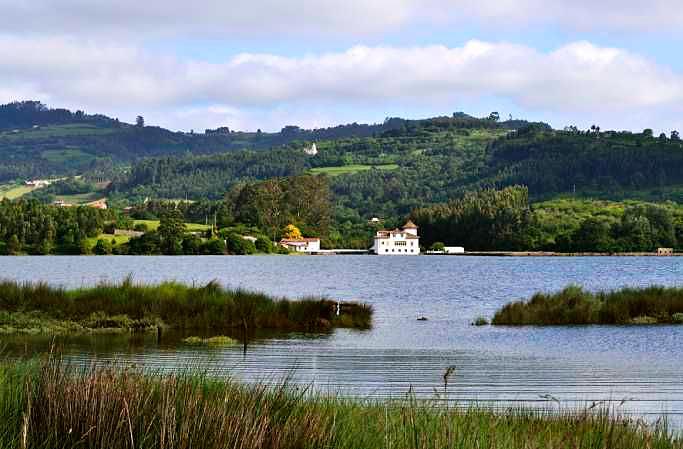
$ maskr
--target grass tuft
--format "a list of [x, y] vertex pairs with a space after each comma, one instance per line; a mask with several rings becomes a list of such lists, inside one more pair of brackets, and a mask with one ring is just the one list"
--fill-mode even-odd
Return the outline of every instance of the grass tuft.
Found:
[[683, 324], [683, 288], [654, 286], [645, 288], [627, 288], [613, 291], [592, 293], [578, 286], [569, 286], [559, 292], [551, 294], [537, 293], [528, 301], [520, 301], [506, 305], [497, 312], [491, 323], [495, 325], [577, 325], [600, 324], [618, 325], [637, 324]]
[[662, 449], [682, 449], [683, 440], [671, 432], [664, 420], [651, 425], [636, 419], [620, 418], [608, 410], [546, 412], [515, 409], [497, 412], [476, 407], [445, 407], [437, 401], [419, 401], [412, 397], [386, 402], [354, 400], [331, 396], [320, 396], [284, 383], [273, 386], [240, 384], [230, 379], [217, 380], [200, 374], [145, 374], [133, 369], [117, 370], [93, 366], [87, 369], [64, 366], [57, 358], [42, 362], [0, 363], [0, 447], [10, 449], [27, 447], [49, 449], [72, 447], [87, 447], [103, 449], [150, 448], [187, 448], [296, 449], [319, 448], [338, 449], [384, 448], [405, 449], [474, 448], [481, 449], [604, 448], [639, 449], [648, 447]]
[[[341, 303], [340, 315], [336, 314], [337, 302], [321, 298], [306, 298], [294, 301], [239, 289], [226, 289], [214, 281], [200, 287], [192, 287], [174, 282], [167, 282], [156, 285], [135, 284], [130, 277], [119, 283], [101, 283], [93, 287], [68, 290], [43, 283], [19, 283], [12, 281], [0, 282], [0, 328], [19, 328], [33, 324], [33, 328], [44, 328], [55, 327], [92, 329], [115, 328], [134, 331], [167, 326], [178, 329], [225, 329], [238, 328], [250, 330], [265, 329], [318, 332], [337, 327], [364, 329], [371, 327], [373, 310], [370, 306], [356, 303]], [[45, 326], [34, 323], [30, 319], [48, 321]]]

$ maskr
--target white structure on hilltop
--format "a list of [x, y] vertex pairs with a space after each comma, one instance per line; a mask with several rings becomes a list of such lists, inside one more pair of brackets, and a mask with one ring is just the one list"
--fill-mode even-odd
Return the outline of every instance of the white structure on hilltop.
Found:
[[314, 156], [318, 154], [318, 150], [316, 144], [314, 143], [309, 147], [304, 148], [304, 153], [310, 156]]
[[302, 238], [298, 239], [282, 239], [279, 244], [291, 251], [303, 253], [314, 253], [320, 251], [320, 238]]
[[412, 221], [408, 221], [401, 229], [389, 230], [383, 230], [377, 231], [371, 251], [378, 255], [419, 255], [420, 251], [418, 231], [418, 228]]

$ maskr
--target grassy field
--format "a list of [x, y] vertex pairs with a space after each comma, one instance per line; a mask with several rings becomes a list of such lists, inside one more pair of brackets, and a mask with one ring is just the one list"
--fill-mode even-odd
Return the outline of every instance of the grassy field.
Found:
[[66, 203], [78, 205], [87, 203], [95, 201], [103, 198], [103, 194], [96, 192], [91, 192], [89, 193], [78, 194], [64, 195], [56, 195], [55, 198], [57, 200], [62, 200], [66, 202]]
[[155, 285], [137, 285], [128, 279], [119, 284], [103, 283], [93, 287], [70, 290], [50, 286], [44, 283], [19, 283], [11, 281], [0, 282], [0, 319], [0, 328], [5, 327], [5, 333], [11, 328], [18, 332], [51, 332], [49, 326], [37, 324], [31, 329], [16, 328], [24, 321], [18, 320], [17, 314], [36, 314], [40, 317], [63, 322], [63, 328], [81, 327], [91, 329], [122, 327], [126, 330], [134, 330], [155, 325], [180, 329], [218, 330], [234, 328], [248, 330], [264, 329], [310, 331], [324, 331], [335, 327], [370, 328], [372, 318], [372, 308], [361, 304], [349, 303], [342, 304], [340, 316], [335, 314], [336, 302], [317, 298], [310, 298], [294, 301], [242, 290], [231, 290], [223, 288], [214, 281], [200, 287], [192, 287], [172, 282]]
[[530, 300], [511, 303], [497, 311], [492, 321], [493, 325], [576, 325], [599, 324], [619, 325], [640, 324], [683, 324], [683, 288], [669, 287], [628, 288], [606, 292], [591, 293], [577, 286], [570, 286], [554, 294], [537, 293]]
[[98, 240], [102, 239], [110, 242], [115, 239], [115, 244], [116, 246], [127, 243], [130, 239], [130, 236], [121, 235], [105, 234], [101, 234], [96, 237], [88, 238], [86, 240], [86, 245], [90, 251], [94, 248]]
[[314, 168], [308, 171], [313, 174], [326, 174], [329, 176], [335, 176], [356, 173], [361, 171], [365, 171], [373, 169], [386, 170], [394, 170], [400, 167], [396, 164], [384, 164], [380, 165], [351, 165], [335, 167], [324, 167]]
[[[211, 228], [211, 226], [202, 224], [192, 223], [185, 223], [186, 231], [190, 232], [205, 231]], [[160, 222], [159, 220], [134, 220], [134, 224], [142, 224], [146, 225], [149, 231], [153, 231], [158, 229]]]
[[110, 134], [116, 132], [116, 129], [110, 128], [103, 128], [87, 124], [68, 124], [66, 125], [58, 125], [44, 126], [37, 129], [21, 129], [16, 133], [12, 131], [0, 132], [0, 139], [15, 140], [40, 139], [74, 136], [85, 136]]
[[200, 374], [143, 374], [136, 369], [70, 368], [54, 357], [47, 360], [0, 364], [0, 447], [8, 449], [35, 448], [50, 449], [80, 447], [104, 449], [162, 448], [319, 449], [436, 449], [449, 448], [472, 449], [644, 449], [682, 449], [683, 440], [670, 432], [665, 423], [649, 425], [639, 420], [621, 419], [605, 409], [579, 412], [511, 410], [496, 412], [474, 407], [464, 409], [447, 407], [437, 401], [416, 401], [412, 397], [386, 402], [363, 401], [313, 394], [284, 382], [276, 386], [244, 385], [230, 379], [216, 379]]
[[36, 187], [23, 185], [24, 184], [7, 184], [3, 185], [0, 185], [0, 200], [5, 199], [13, 200], [33, 191], [36, 190]]
[[85, 164], [95, 159], [96, 158], [92, 154], [86, 153], [79, 149], [70, 148], [72, 149], [54, 150], [46, 150], [41, 153], [41, 157], [49, 162], [56, 164], [79, 165]]

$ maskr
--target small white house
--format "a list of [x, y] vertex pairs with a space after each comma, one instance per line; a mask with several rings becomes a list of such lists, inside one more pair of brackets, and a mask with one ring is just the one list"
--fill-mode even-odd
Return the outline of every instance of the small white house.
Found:
[[306, 147], [304, 150], [305, 154], [309, 155], [310, 156], [314, 156], [318, 154], [318, 150], [316, 145], [314, 142], [310, 147]]
[[375, 254], [380, 255], [419, 255], [420, 251], [418, 229], [416, 225], [409, 220], [402, 228], [393, 230], [383, 230], [377, 231], [371, 251]]
[[303, 253], [311, 253], [320, 251], [320, 238], [303, 238], [301, 239], [283, 239], [278, 243], [284, 247], [291, 251]]

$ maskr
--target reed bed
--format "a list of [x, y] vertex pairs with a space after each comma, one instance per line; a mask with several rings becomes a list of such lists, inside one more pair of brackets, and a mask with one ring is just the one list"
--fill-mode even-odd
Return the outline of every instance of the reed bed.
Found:
[[229, 380], [217, 380], [198, 374], [146, 375], [134, 370], [114, 370], [103, 368], [69, 368], [53, 358], [49, 361], [0, 365], [0, 447], [7, 449], [39, 448], [46, 449], [86, 447], [107, 449], [142, 448], [240, 448], [244, 449], [367, 448], [423, 449], [432, 448], [523, 449], [560, 448], [602, 449], [683, 448], [683, 440], [668, 430], [665, 422], [649, 425], [637, 420], [620, 419], [608, 411], [551, 413], [516, 409], [498, 413], [474, 407], [464, 409], [445, 407], [437, 402], [407, 399], [387, 402], [353, 400], [317, 395], [284, 383], [275, 386], [245, 385]]
[[372, 320], [372, 307], [357, 303], [342, 303], [339, 314], [336, 313], [337, 303], [323, 298], [283, 299], [241, 289], [225, 289], [215, 281], [199, 287], [189, 286], [175, 282], [167, 282], [155, 285], [136, 284], [128, 278], [119, 283], [101, 283], [93, 287], [69, 290], [44, 283], [20, 283], [13, 281], [0, 281], [0, 328], [20, 330], [32, 326], [40, 330], [42, 321], [45, 329], [62, 328], [67, 330], [90, 329], [115, 329], [142, 330], [166, 326], [181, 329], [228, 329], [233, 328], [314, 331], [323, 331], [335, 327], [370, 328]]
[[654, 286], [643, 288], [628, 288], [612, 291], [592, 293], [578, 286], [569, 286], [556, 293], [537, 293], [528, 301], [520, 301], [506, 305], [497, 312], [491, 323], [495, 325], [577, 325], [600, 324], [617, 325], [640, 324], [683, 324], [683, 288]]

